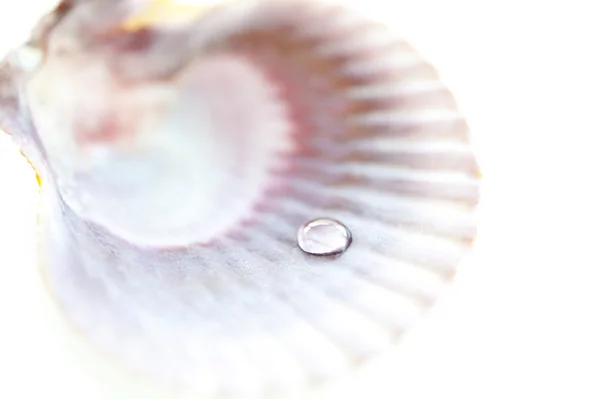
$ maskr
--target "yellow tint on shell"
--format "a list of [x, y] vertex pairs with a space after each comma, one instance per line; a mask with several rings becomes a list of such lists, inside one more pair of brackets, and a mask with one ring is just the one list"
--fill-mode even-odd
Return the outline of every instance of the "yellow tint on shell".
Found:
[[21, 156], [25, 159], [33, 170], [35, 174], [36, 180], [39, 188], [43, 187], [42, 186], [42, 181], [40, 176], [33, 162], [27, 157], [23, 151], [20, 151]]
[[126, 20], [122, 26], [124, 30], [133, 31], [155, 24], [165, 23], [177, 21], [184, 21], [196, 18], [203, 14], [210, 6], [210, 4], [191, 4], [191, 2], [185, 3], [180, 0], [149, 0], [141, 9], [141, 10]]

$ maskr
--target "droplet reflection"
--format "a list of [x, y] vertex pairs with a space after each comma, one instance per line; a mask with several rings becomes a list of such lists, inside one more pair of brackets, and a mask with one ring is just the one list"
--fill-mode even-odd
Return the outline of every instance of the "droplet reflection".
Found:
[[351, 243], [352, 237], [350, 230], [340, 222], [336, 220], [328, 218], [318, 218], [304, 224], [299, 228], [297, 236], [297, 241], [300, 248], [308, 254], [326, 256], [339, 254], [345, 251]]

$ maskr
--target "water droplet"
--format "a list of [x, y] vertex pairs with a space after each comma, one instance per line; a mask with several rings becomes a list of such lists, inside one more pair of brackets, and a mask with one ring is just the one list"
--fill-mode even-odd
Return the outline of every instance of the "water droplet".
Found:
[[303, 224], [298, 231], [297, 238], [298, 245], [304, 252], [314, 255], [334, 255], [344, 252], [349, 246], [352, 240], [352, 236], [350, 230], [340, 222], [336, 220], [328, 218], [318, 218]]

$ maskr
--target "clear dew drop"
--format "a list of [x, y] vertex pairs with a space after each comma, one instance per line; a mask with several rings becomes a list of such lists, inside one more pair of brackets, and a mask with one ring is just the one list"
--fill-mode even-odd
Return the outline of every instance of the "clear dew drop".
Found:
[[350, 230], [340, 222], [336, 220], [328, 218], [319, 218], [310, 221], [302, 225], [299, 229], [297, 235], [297, 242], [300, 248], [308, 254], [324, 256], [340, 254], [348, 248], [352, 241], [352, 236]]

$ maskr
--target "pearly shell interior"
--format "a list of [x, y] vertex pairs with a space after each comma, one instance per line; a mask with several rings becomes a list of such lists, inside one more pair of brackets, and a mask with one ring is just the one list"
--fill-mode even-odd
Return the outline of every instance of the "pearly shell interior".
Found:
[[[125, 89], [114, 90], [124, 98], [110, 101], [111, 94], [98, 93], [87, 105], [77, 100], [78, 90], [66, 90], [61, 99], [54, 95], [53, 106], [48, 106], [38, 93], [53, 90], [44, 86], [48, 83], [64, 86], [55, 71], [65, 60], [52, 68], [42, 67], [29, 87], [31, 109], [37, 126], [43, 126], [47, 134], [42, 137], [63, 198], [81, 217], [103, 226], [116, 235], [136, 244], [157, 246], [206, 244], [228, 232], [251, 217], [254, 208], [272, 187], [273, 171], [284, 167], [284, 156], [293, 146], [285, 107], [281, 104], [270, 81], [241, 57], [233, 55], [216, 55], [197, 62], [172, 84], [148, 85], [136, 90], [144, 96], [143, 105], [151, 108], [149, 118], [129, 104], [135, 103], [140, 94], [121, 94]], [[88, 90], [96, 85], [91, 81], [99, 75], [92, 70], [92, 79], [71, 77], [74, 86], [86, 81]], [[114, 122], [114, 113], [126, 115], [121, 122]], [[98, 101], [106, 101], [110, 106], [107, 113]], [[132, 116], [141, 114], [140, 118], [132, 121]], [[147, 98], [158, 98], [156, 102]]]
[[[92, 102], [80, 96], [91, 87], [81, 85], [69, 62], [54, 63], [50, 52], [40, 68], [27, 75], [12, 74], [21, 83], [19, 121], [10, 120], [13, 134], [43, 177], [40, 252], [47, 281], [66, 318], [96, 346], [128, 368], [160, 383], [197, 394], [259, 396], [266, 392], [291, 393], [315, 382], [328, 380], [389, 347], [434, 302], [474, 240], [479, 178], [466, 124], [434, 69], [407, 44], [377, 24], [348, 9], [316, 1], [263, 1], [228, 3], [183, 28], [161, 33], [151, 47], [109, 58], [104, 47], [73, 48], [88, 56], [86, 66], [110, 65], [110, 72], [143, 87], [149, 98], [163, 100], [159, 122], [140, 125], [133, 135], [112, 137], [82, 136], [71, 125], [80, 115], [64, 105], [78, 99], [95, 109], [111, 104], [102, 93]], [[353, 244], [341, 255], [329, 258], [306, 255], [296, 244], [297, 228], [317, 216], [339, 220], [352, 232]], [[164, 75], [185, 60], [187, 68], [165, 83]], [[54, 98], [39, 96], [64, 84], [65, 89]], [[132, 105], [132, 96], [114, 103]], [[185, 43], [175, 47], [173, 38], [185, 38]]]

